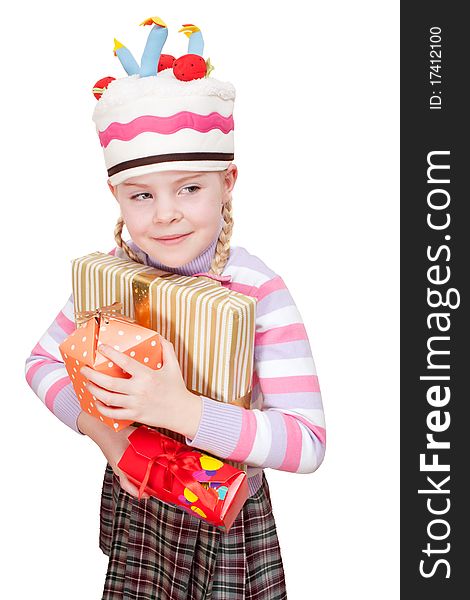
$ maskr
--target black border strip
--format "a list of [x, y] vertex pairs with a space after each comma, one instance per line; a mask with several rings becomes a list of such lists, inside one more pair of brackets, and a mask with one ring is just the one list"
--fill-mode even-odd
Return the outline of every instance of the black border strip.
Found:
[[469, 483], [470, 403], [467, 380], [470, 364], [467, 339], [469, 331], [468, 315], [469, 279], [468, 272], [470, 228], [466, 215], [469, 198], [468, 95], [464, 91], [468, 79], [469, 27], [464, 15], [465, 3], [428, 1], [424, 2], [401, 2], [401, 372], [401, 596], [406, 599], [459, 599], [468, 595], [468, 541], [470, 509], [466, 491]]

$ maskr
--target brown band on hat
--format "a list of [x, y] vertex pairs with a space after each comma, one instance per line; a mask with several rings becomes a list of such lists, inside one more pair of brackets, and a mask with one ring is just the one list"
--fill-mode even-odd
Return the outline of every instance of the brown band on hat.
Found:
[[108, 169], [108, 177], [110, 177], [125, 170], [146, 165], [166, 162], [185, 161], [202, 161], [206, 160], [213, 161], [231, 161], [234, 157], [234, 153], [200, 152], [193, 152], [191, 153], [174, 153], [149, 156], [131, 160], [120, 163]]

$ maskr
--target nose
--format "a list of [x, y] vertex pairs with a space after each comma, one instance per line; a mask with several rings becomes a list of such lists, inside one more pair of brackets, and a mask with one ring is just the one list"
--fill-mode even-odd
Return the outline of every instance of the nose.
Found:
[[156, 200], [155, 206], [156, 206], [153, 218], [153, 223], [170, 223], [174, 221], [179, 221], [183, 216], [182, 212], [177, 206], [172, 198], [166, 197], [164, 195], [160, 195]]

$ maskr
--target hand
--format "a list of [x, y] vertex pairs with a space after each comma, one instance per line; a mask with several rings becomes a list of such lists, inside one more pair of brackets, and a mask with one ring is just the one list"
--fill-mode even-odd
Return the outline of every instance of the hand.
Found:
[[190, 437], [194, 436], [198, 426], [202, 409], [202, 399], [187, 390], [172, 343], [159, 335], [163, 353], [163, 366], [156, 371], [123, 353], [103, 344], [99, 345], [99, 352], [107, 357], [131, 376], [130, 378], [115, 377], [98, 372], [88, 367], [82, 367], [81, 372], [89, 381], [87, 385], [90, 392], [95, 396], [97, 409], [105, 416], [115, 419], [124, 419], [139, 422], [150, 426], [166, 428]]
[[[128, 436], [137, 428], [131, 425], [117, 432], [111, 429], [105, 424], [86, 412], [82, 411], [79, 415], [77, 421], [77, 425], [80, 431], [92, 439], [97, 445], [103, 453], [114, 472], [119, 478], [121, 487], [130, 494], [138, 499], [138, 488], [129, 480], [127, 475], [116, 465], [129, 445]], [[146, 494], [141, 496], [142, 498], [150, 497]]]
[[[139, 488], [129, 480], [126, 474], [117, 465], [123, 454], [129, 445], [128, 437], [136, 428], [132, 426], [129, 426], [114, 434], [110, 436], [106, 437], [106, 441], [100, 446], [108, 462], [119, 479], [121, 487], [128, 493], [138, 499]], [[140, 498], [145, 499], [150, 497], [145, 491]]]

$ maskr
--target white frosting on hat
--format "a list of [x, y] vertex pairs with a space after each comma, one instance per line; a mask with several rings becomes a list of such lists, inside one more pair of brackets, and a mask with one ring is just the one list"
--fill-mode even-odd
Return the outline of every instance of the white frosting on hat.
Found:
[[188, 81], [178, 80], [174, 75], [172, 69], [166, 69], [153, 76], [142, 77], [137, 74], [114, 80], [108, 86], [96, 104], [93, 114], [93, 120], [104, 115], [108, 110], [145, 97], [163, 98], [185, 96], [214, 96], [224, 100], [235, 100], [235, 87], [229, 82], [221, 81], [211, 77], [206, 77]]
[[210, 171], [226, 169], [234, 156], [234, 132], [233, 113], [235, 90], [233, 84], [208, 77], [187, 81], [178, 80], [170, 68], [155, 75], [142, 77], [138, 74], [111, 81], [94, 108], [93, 117], [103, 150], [109, 181], [115, 186], [129, 177], [166, 170]]

